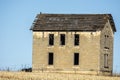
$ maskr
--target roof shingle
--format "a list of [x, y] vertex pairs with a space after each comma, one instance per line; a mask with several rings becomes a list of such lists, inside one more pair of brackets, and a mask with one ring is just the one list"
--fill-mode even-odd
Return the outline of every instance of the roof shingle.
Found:
[[117, 31], [116, 30], [113, 19], [111, 15], [112, 14], [39, 14], [35, 17], [37, 18], [35, 19], [31, 28], [31, 30], [36, 31], [94, 31], [103, 29], [104, 26], [108, 20], [109, 20], [112, 27], [113, 31]]

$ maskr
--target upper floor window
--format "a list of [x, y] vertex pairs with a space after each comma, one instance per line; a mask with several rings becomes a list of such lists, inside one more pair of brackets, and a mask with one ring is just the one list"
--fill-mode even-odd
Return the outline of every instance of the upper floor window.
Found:
[[110, 35], [105, 35], [105, 38], [108, 38], [109, 36]]
[[74, 34], [74, 44], [75, 46], [79, 45], [79, 34]]
[[50, 46], [54, 45], [54, 34], [49, 34], [49, 44]]
[[60, 45], [65, 45], [65, 34], [60, 34]]
[[104, 43], [104, 49], [109, 49], [110, 39], [109, 40], [109, 35], [104, 35], [104, 40], [105, 38]]

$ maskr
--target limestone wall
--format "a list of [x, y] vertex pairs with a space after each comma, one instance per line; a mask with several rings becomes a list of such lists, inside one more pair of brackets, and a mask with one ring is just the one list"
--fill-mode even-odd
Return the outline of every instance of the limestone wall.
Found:
[[[101, 53], [100, 58], [101, 58], [100, 63], [100, 70], [104, 72], [108, 72], [112, 73], [113, 67], [113, 43], [114, 33], [113, 32], [110, 24], [109, 21], [108, 21], [105, 26], [103, 30], [101, 32], [101, 43], [100, 41], [101, 45], [101, 51], [100, 49]], [[105, 68], [104, 65], [104, 54], [108, 54], [108, 68]], [[107, 36], [105, 39], [105, 34]], [[108, 48], [105, 48], [106, 47]]]
[[[73, 70], [80, 71], [99, 71], [100, 69], [100, 33], [102, 32], [98, 31], [95, 31], [97, 32], [33, 32], [33, 61], [32, 59], [33, 67], [33, 71], [44, 71], [50, 70], [63, 71], [75, 71]], [[48, 66], [48, 54], [49, 52], [53, 52], [54, 54], [54, 65], [50, 66], [49, 64]], [[74, 46], [74, 34], [79, 34], [80, 42], [79, 46]], [[60, 43], [60, 34], [65, 34], [66, 42], [65, 46], [61, 46]], [[77, 66], [74, 65], [74, 54], [75, 52], [79, 53], [79, 65]], [[54, 46], [49, 46], [48, 41], [49, 43], [49, 34], [52, 34], [50, 33], [54, 34]]]

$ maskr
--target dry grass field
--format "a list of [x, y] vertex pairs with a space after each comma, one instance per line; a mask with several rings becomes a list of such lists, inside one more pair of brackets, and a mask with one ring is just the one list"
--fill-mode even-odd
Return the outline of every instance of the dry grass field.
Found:
[[63, 73], [43, 73], [45, 72], [41, 73], [37, 73], [23, 72], [0, 72], [0, 80], [120, 80], [120, 77], [114, 77], [106, 76], [102, 76], [88, 75], [73, 74]]

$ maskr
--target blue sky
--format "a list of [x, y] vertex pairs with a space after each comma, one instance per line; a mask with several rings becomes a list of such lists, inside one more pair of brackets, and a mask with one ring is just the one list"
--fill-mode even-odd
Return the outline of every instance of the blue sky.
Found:
[[12, 69], [16, 69], [21, 68], [26, 65], [27, 66], [31, 66], [32, 62], [32, 33], [29, 29], [32, 24], [32, 23], [35, 18], [36, 14], [41, 13], [39, 12], [46, 13], [61, 13], [83, 14], [100, 14], [111, 13], [114, 19], [117, 31], [115, 34], [114, 38], [114, 72], [116, 72], [120, 73], [120, 45], [119, 41], [120, 37], [120, 0], [0, 0], [0, 30], [1, 28], [0, 35], [0, 69], [3, 69], [9, 67]]

